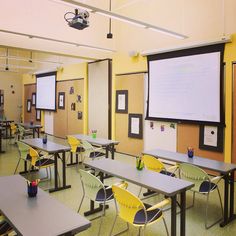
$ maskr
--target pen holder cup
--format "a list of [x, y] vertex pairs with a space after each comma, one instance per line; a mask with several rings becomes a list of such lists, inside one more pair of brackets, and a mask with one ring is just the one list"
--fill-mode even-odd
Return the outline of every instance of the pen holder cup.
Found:
[[32, 183], [27, 183], [27, 189], [29, 198], [30, 197], [36, 197], [38, 188], [38, 187], [37, 183], [36, 185], [32, 185]]
[[138, 170], [142, 170], [144, 167], [144, 162], [141, 160], [136, 160], [136, 169]]
[[94, 138], [95, 139], [97, 135], [97, 133], [92, 133], [92, 138]]
[[43, 138], [42, 140], [43, 144], [46, 144], [47, 142], [47, 138]]
[[189, 158], [193, 158], [194, 154], [194, 150], [192, 148], [188, 148], [187, 150], [187, 154]]

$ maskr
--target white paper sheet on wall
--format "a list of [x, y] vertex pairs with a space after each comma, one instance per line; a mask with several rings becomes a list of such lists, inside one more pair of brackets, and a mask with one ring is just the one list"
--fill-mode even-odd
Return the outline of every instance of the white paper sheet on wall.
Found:
[[119, 94], [118, 99], [118, 110], [125, 110], [125, 95], [123, 94]]
[[139, 120], [141, 119], [137, 118], [131, 118], [131, 133], [134, 134], [139, 134]]

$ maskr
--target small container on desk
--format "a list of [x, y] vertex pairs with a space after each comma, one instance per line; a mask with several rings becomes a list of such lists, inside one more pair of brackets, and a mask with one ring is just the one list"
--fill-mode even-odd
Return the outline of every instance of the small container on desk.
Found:
[[92, 130], [92, 138], [96, 139], [97, 134], [97, 130]]
[[192, 147], [188, 147], [187, 150], [187, 154], [189, 158], [193, 158], [194, 154], [194, 149]]
[[136, 169], [138, 170], [142, 170], [144, 167], [144, 163], [141, 157], [137, 157], [136, 160]]
[[38, 180], [31, 181], [27, 181], [27, 187], [28, 197], [36, 197], [38, 190], [38, 186], [39, 180], [37, 179]]
[[44, 135], [42, 140], [43, 144], [46, 144], [47, 142], [47, 135], [46, 134]]

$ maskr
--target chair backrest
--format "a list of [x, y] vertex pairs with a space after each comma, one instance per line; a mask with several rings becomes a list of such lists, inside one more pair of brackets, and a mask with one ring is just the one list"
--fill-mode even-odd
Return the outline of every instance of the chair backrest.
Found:
[[11, 134], [12, 132], [13, 136], [17, 131], [17, 127], [15, 123], [10, 123]]
[[118, 208], [118, 215], [124, 220], [129, 223], [133, 224], [135, 216], [137, 212], [143, 209], [144, 210], [146, 209], [142, 201], [137, 197], [133, 194], [127, 190], [115, 185], [112, 186], [112, 192], [113, 190], [115, 200]]
[[81, 140], [81, 143], [83, 147], [86, 151], [93, 151], [94, 148], [93, 147], [89, 142], [85, 140]]
[[166, 169], [165, 168], [165, 167], [163, 163], [158, 159], [152, 156], [148, 155], [144, 155], [143, 154], [142, 159], [146, 168], [153, 171], [158, 172], [159, 172]]
[[74, 153], [76, 153], [78, 145], [79, 146], [81, 146], [80, 141], [76, 138], [74, 136], [68, 135], [67, 138], [68, 144], [69, 144], [71, 148], [71, 152]]
[[25, 132], [25, 128], [23, 126], [19, 125], [18, 124], [18, 129], [21, 137], [23, 137]]
[[103, 183], [94, 175], [84, 170], [80, 169], [79, 170], [80, 176], [83, 188], [84, 191], [86, 196], [95, 202], [97, 194], [99, 190], [104, 189], [104, 193], [105, 191], [105, 189]]
[[17, 144], [20, 155], [21, 158], [25, 160], [27, 159], [27, 155], [29, 154], [29, 151], [31, 147], [28, 145], [20, 141], [17, 141]]
[[192, 190], [197, 191], [199, 191], [199, 188], [203, 181], [209, 181], [210, 183], [210, 179], [208, 175], [205, 171], [198, 167], [194, 165], [187, 163], [181, 163], [180, 165], [179, 163], [180, 177], [180, 178], [191, 182], [195, 184], [195, 185], [192, 189]]
[[31, 147], [30, 148], [29, 153], [31, 157], [31, 165], [34, 166], [35, 166], [36, 161], [39, 159], [39, 155], [37, 151]]

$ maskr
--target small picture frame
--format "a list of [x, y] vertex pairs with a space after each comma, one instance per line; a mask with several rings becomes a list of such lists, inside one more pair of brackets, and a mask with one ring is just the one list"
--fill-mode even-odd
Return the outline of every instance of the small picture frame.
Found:
[[129, 114], [128, 133], [128, 137], [133, 138], [142, 139], [143, 137], [143, 121], [142, 114]]
[[65, 92], [59, 92], [58, 95], [58, 109], [65, 109]]
[[37, 121], [41, 121], [41, 110], [36, 109], [36, 119]]
[[128, 90], [117, 90], [116, 93], [116, 113], [128, 113]]
[[83, 115], [82, 111], [78, 111], [77, 116], [78, 120], [82, 120]]
[[207, 150], [212, 151], [219, 152], [223, 152], [224, 128], [225, 127], [217, 126], [212, 126], [204, 125], [200, 125], [199, 130], [199, 149]]
[[31, 99], [27, 99], [27, 112], [31, 112]]
[[4, 105], [4, 95], [2, 93], [0, 96], [0, 105]]
[[32, 93], [32, 106], [36, 106], [36, 93]]

